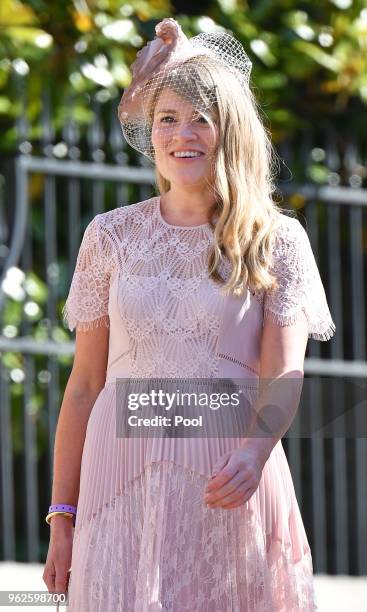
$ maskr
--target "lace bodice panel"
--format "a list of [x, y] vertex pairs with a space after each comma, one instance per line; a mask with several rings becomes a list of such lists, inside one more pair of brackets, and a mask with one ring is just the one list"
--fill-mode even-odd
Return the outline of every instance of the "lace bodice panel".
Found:
[[156, 224], [156, 217], [148, 218], [143, 239], [140, 231], [133, 237], [125, 254], [117, 285], [117, 295], [118, 313], [128, 334], [130, 342], [130, 357], [128, 371], [130, 376], [155, 376], [176, 377], [211, 376], [217, 374], [215, 351], [224, 302], [215, 284], [207, 279], [206, 269], [211, 237], [206, 227], [201, 230], [183, 230], [175, 231], [162, 224]]
[[[232, 359], [232, 364], [238, 362], [257, 374], [259, 343], [264, 316], [271, 316], [279, 325], [292, 325], [303, 312], [307, 317], [310, 336], [324, 341], [333, 335], [335, 327], [330, 315], [323, 286], [306, 232], [297, 220], [283, 215], [276, 237], [272, 266], [280, 285], [276, 290], [254, 294], [249, 291], [239, 298], [223, 295], [218, 285], [207, 277], [207, 263], [214, 232], [208, 224], [186, 228], [167, 224], [161, 216], [159, 197], [97, 215], [86, 228], [80, 248], [68, 297], [63, 312], [65, 320], [71, 330], [75, 328], [85, 330], [104, 323], [110, 327], [110, 345], [109, 366], [121, 359], [121, 375], [181, 377], [220, 376], [218, 359]], [[224, 260], [220, 273], [226, 278], [229, 268]]]

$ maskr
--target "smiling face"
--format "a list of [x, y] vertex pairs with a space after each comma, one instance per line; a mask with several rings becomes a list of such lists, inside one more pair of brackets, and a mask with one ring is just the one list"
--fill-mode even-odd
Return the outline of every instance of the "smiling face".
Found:
[[155, 105], [152, 129], [152, 142], [154, 149], [156, 166], [160, 172], [172, 185], [190, 187], [199, 187], [213, 180], [214, 161], [218, 137], [218, 128], [213, 108], [205, 111], [201, 111], [193, 106], [190, 102], [179, 96], [171, 89], [164, 89], [160, 95]]

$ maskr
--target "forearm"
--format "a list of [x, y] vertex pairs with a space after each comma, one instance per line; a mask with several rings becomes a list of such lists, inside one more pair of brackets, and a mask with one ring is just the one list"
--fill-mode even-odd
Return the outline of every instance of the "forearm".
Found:
[[292, 371], [285, 374], [280, 377], [261, 381], [259, 391], [258, 399], [253, 408], [253, 418], [251, 426], [246, 437], [241, 445], [242, 447], [254, 449], [261, 457], [265, 464], [274, 447], [277, 443], [289, 429], [297, 412], [301, 395], [303, 382], [303, 372], [299, 371]]
[[91, 410], [99, 393], [99, 389], [78, 393], [69, 379], [60, 411], [55, 437], [52, 499], [51, 504], [58, 504], [63, 503], [77, 506], [78, 501], [81, 461], [87, 425]]

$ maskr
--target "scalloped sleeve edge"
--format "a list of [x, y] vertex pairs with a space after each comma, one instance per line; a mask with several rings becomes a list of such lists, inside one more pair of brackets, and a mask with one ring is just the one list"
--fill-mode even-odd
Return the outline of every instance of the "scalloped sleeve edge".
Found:
[[332, 319], [330, 314], [327, 314], [323, 320], [316, 325], [311, 322], [307, 312], [307, 308], [303, 305], [297, 312], [291, 315], [286, 315], [274, 312], [268, 308], [264, 307], [264, 320], [267, 318], [277, 325], [282, 326], [290, 326], [295, 325], [302, 316], [306, 317], [308, 325], [308, 337], [320, 341], [327, 341], [331, 339], [336, 331], [336, 327]]

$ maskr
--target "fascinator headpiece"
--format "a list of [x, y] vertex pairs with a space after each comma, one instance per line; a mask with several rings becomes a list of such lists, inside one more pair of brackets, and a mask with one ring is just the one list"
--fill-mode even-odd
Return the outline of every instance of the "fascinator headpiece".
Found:
[[[132, 80], [128, 88], [124, 92], [118, 107], [118, 116], [125, 139], [132, 147], [154, 161], [155, 157], [155, 149], [152, 142], [152, 134], [155, 106], [163, 91], [166, 93], [165, 102], [167, 102], [167, 92], [172, 94], [176, 102], [174, 112], [164, 118], [160, 118], [161, 123], [157, 132], [159, 146], [168, 146], [174, 131], [183, 119], [187, 122], [187, 114], [180, 116], [180, 109], [177, 100], [185, 101], [185, 110], [188, 102], [192, 111], [190, 119], [195, 121], [209, 111], [212, 105], [218, 102], [218, 93], [212, 70], [205, 70], [205, 66], [222, 68], [219, 78], [235, 78], [242, 88], [248, 88], [252, 63], [238, 40], [226, 32], [220, 31], [199, 34], [188, 39], [177, 22], [171, 18], [166, 18], [155, 26], [156, 37], [138, 52], [136, 59], [131, 66]], [[200, 72], [199, 65], [204, 67]]]

